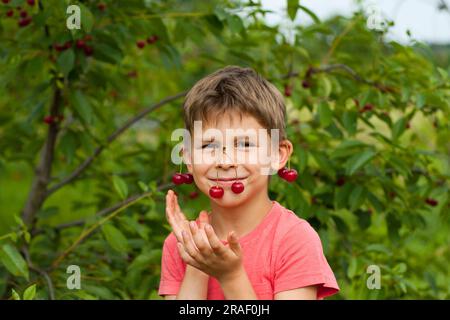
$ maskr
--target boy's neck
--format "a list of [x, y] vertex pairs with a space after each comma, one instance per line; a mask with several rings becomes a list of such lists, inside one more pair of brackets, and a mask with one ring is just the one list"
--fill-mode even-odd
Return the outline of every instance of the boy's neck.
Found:
[[238, 238], [244, 236], [256, 228], [262, 221], [272, 208], [273, 204], [269, 198], [267, 192], [261, 192], [253, 197], [250, 197], [249, 200], [236, 207], [230, 208], [219, 207], [216, 203], [212, 202], [211, 205], [212, 209], [211, 213], [210, 222], [220, 240], [227, 240], [228, 232], [234, 231]]

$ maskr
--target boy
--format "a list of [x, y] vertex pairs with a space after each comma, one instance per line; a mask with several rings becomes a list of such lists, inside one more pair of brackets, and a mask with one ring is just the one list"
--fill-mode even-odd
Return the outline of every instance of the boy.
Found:
[[[283, 97], [275, 87], [250, 68], [228, 66], [202, 79], [189, 91], [184, 102], [184, 118], [187, 131], [193, 135], [193, 145], [188, 144], [183, 150], [183, 157], [198, 189], [210, 197], [211, 212], [202, 211], [196, 221], [188, 222], [180, 208], [175, 194], [170, 189], [166, 197], [166, 217], [173, 230], [164, 243], [159, 294], [167, 299], [268, 299], [322, 299], [339, 291], [335, 277], [324, 256], [319, 236], [309, 223], [267, 196], [269, 179], [261, 159], [250, 158], [257, 151], [269, 155], [271, 173], [284, 168], [293, 151], [292, 143], [286, 138], [285, 131], [286, 112]], [[235, 133], [262, 131], [267, 136], [241, 135]], [[200, 120], [202, 125], [200, 131], [194, 123]], [[262, 138], [270, 138], [273, 143], [265, 143]], [[279, 140], [274, 140], [273, 132], [278, 133]]]

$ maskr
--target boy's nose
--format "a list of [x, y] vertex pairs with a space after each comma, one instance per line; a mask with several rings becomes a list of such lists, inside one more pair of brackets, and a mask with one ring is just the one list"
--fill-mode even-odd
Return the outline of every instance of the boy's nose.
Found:
[[226, 148], [227, 147], [223, 147], [222, 150], [222, 151], [217, 162], [217, 166], [222, 168], [225, 169], [232, 167], [235, 167], [236, 165], [234, 161], [230, 155], [228, 155]]

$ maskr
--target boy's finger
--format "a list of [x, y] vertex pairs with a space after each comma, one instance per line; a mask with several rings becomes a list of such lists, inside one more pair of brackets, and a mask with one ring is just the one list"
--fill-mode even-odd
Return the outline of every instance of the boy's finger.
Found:
[[194, 243], [197, 249], [202, 253], [203, 257], [205, 257], [213, 254], [212, 248], [210, 246], [207, 237], [205, 237], [203, 231], [202, 233], [200, 228], [199, 230], [197, 224], [193, 221], [191, 221], [190, 227], [191, 227]]
[[237, 237], [234, 231], [231, 231], [228, 236], [228, 241], [230, 248], [236, 255], [240, 256], [241, 252], [241, 247]]
[[197, 268], [198, 269], [200, 269], [200, 265], [193, 259], [192, 259], [186, 251], [183, 245], [179, 242], [177, 242], [177, 247], [180, 255], [183, 261], [190, 265], [191, 265]]
[[220, 256], [224, 256], [226, 253], [226, 248], [222, 243], [215, 233], [211, 225], [207, 224], [205, 227], [205, 231], [209, 242], [209, 244], [214, 253]]
[[209, 216], [207, 212], [203, 210], [202, 210], [199, 215], [199, 222], [200, 228], [204, 228], [205, 224], [209, 223]]
[[192, 240], [189, 236], [185, 230], [182, 231], [182, 232], [184, 247], [189, 256], [198, 262], [199, 262], [200, 258], [201, 260], [200, 253], [195, 246]]

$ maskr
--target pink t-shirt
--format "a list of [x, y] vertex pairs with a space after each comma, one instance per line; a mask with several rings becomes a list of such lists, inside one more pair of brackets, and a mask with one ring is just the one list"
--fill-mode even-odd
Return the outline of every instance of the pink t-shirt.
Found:
[[[306, 220], [299, 218], [296, 214], [282, 206], [278, 202], [274, 201], [271, 209], [256, 228], [239, 239], [243, 254], [243, 264], [258, 299], [263, 300], [274, 300], [274, 294], [283, 291], [314, 285], [318, 285], [317, 298], [322, 299], [338, 292], [339, 288], [334, 275], [323, 253], [322, 245], [319, 236]], [[176, 295], [182, 283], [187, 264], [182, 260], [176, 247], [176, 238], [172, 232], [165, 240], [163, 248], [161, 274], [159, 290], [159, 295]], [[224, 295], [219, 283], [214, 277], [209, 277], [207, 300], [225, 300]]]

